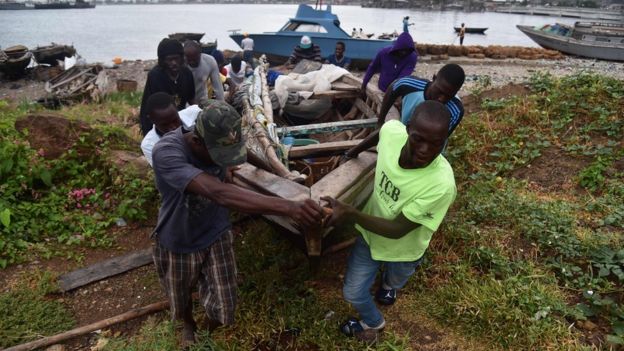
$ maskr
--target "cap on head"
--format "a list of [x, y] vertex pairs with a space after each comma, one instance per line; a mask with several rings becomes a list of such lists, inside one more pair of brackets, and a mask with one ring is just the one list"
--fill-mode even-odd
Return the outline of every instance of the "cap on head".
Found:
[[183, 56], [184, 52], [182, 44], [178, 41], [173, 39], [168, 38], [164, 38], [159, 44], [157, 50], [157, 56], [161, 60], [170, 55], [178, 55]]
[[300, 47], [304, 49], [307, 49], [311, 47], [312, 46], [312, 42], [311, 37], [303, 35], [300, 41]]
[[226, 167], [242, 164], [246, 161], [246, 147], [241, 131], [241, 117], [237, 111], [231, 106], [223, 101], [215, 100], [209, 100], [205, 107], [200, 113], [196, 121], [195, 128], [195, 132], [204, 142], [212, 160], [219, 166]]

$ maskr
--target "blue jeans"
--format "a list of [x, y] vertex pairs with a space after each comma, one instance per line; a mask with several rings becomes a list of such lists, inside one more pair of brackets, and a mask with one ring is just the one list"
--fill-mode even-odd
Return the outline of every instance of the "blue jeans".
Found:
[[348, 261], [343, 290], [343, 296], [357, 311], [362, 319], [368, 326], [373, 327], [379, 326], [384, 320], [371, 295], [370, 290], [375, 280], [376, 275], [382, 264], [386, 267], [382, 275], [382, 282], [395, 289], [400, 289], [406, 284], [410, 276], [414, 274], [415, 270], [422, 262], [422, 258], [411, 262], [387, 262], [374, 260], [371, 255], [369, 246], [363, 238], [359, 235], [353, 247]]
[[254, 63], [253, 58], [253, 51], [249, 50], [245, 50], [244, 52], [243, 50], [243, 60], [246, 62], [253, 68]]

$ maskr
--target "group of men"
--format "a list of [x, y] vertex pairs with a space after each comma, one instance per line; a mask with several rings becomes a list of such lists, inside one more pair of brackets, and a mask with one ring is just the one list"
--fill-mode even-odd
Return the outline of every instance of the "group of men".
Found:
[[[448, 139], [463, 117], [462, 103], [456, 95], [466, 76], [460, 65], [447, 64], [430, 81], [412, 76], [417, 57], [412, 38], [405, 31], [393, 46], [381, 50], [370, 64], [362, 88], [363, 92], [373, 74], [380, 73], [378, 87], [385, 92], [378, 120], [378, 129], [344, 156], [351, 158], [377, 144], [377, 160], [373, 192], [362, 211], [330, 197], [324, 197], [324, 205], [332, 209], [329, 217], [319, 203], [311, 200], [296, 201], [263, 195], [240, 187], [231, 182], [232, 171], [246, 160], [245, 141], [242, 134], [240, 113], [223, 100], [217, 77], [213, 71], [218, 70], [217, 60], [199, 52], [198, 46], [192, 43], [182, 46], [166, 39], [158, 47], [158, 65], [149, 73], [141, 109], [141, 126], [146, 135], [142, 147], [154, 170], [156, 185], [162, 198], [154, 239], [153, 258], [161, 284], [169, 299], [173, 319], [180, 322], [182, 343], [186, 346], [193, 344], [198, 327], [193, 318], [191, 292], [197, 286], [200, 303], [206, 311], [208, 330], [233, 323], [236, 304], [236, 266], [229, 210], [255, 214], [267, 214], [289, 217], [303, 228], [325, 225], [332, 226], [345, 221], [353, 223], [360, 233], [348, 259], [343, 290], [344, 297], [359, 314], [358, 318], [350, 317], [339, 327], [343, 333], [368, 342], [376, 340], [386, 323], [378, 305], [394, 305], [399, 291], [421, 263], [432, 236], [439, 226], [457, 194], [452, 167], [442, 154], [448, 143]], [[403, 99], [400, 120], [386, 120], [389, 111], [399, 97]], [[214, 95], [207, 96], [205, 80], [208, 76], [213, 83]], [[370, 292], [380, 271], [380, 280], [374, 297]], [[343, 60], [344, 56], [336, 54], [335, 60]], [[204, 89], [194, 86], [195, 82], [204, 85]]]

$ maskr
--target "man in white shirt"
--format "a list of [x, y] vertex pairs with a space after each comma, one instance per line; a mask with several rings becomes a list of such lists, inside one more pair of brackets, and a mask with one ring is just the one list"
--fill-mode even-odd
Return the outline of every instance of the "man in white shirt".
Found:
[[243, 33], [243, 37], [244, 37], [241, 42], [241, 46], [243, 50], [243, 60], [249, 64], [252, 68], [254, 67], [253, 60], [254, 40], [249, 37], [248, 33]]
[[237, 56], [232, 57], [230, 64], [225, 67], [228, 73], [227, 77], [231, 80], [232, 84], [236, 87], [241, 84], [248, 75], [252, 73], [252, 69], [246, 62], [242, 61], [241, 56], [235, 55]]
[[163, 92], [158, 92], [149, 97], [146, 104], [148, 118], [152, 121], [153, 125], [152, 129], [146, 134], [141, 143], [141, 149], [151, 167], [153, 165], [152, 156], [152, 151], [155, 144], [159, 141], [162, 136], [168, 132], [176, 129], [182, 125], [184, 130], [192, 130], [196, 119], [201, 109], [198, 105], [192, 105], [178, 112], [172, 96]]
[[[219, 68], [215, 59], [209, 55], [201, 53], [201, 46], [195, 41], [185, 41], [184, 48], [184, 55], [189, 68], [193, 75], [195, 87], [195, 99], [200, 106], [204, 106], [209, 99], [224, 100], [224, 90], [219, 75]], [[208, 96], [207, 85], [209, 79], [215, 96]]]

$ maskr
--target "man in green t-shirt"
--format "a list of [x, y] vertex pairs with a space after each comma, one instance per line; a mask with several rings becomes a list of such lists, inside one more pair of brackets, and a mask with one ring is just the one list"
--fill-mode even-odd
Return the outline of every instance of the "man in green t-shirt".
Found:
[[354, 221], [361, 235], [356, 241], [349, 258], [343, 291], [344, 297], [359, 313], [361, 319], [351, 318], [341, 326], [342, 333], [367, 341], [375, 341], [386, 323], [369, 292], [380, 266], [384, 266], [380, 286], [375, 296], [379, 304], [390, 305], [395, 302], [397, 290], [403, 287], [419, 265], [432, 237], [443, 219], [456, 194], [455, 180], [451, 166], [441, 154], [448, 132], [450, 113], [444, 105], [436, 101], [425, 101], [415, 109], [407, 128], [398, 120], [389, 120], [381, 127], [373, 193], [362, 211], [329, 197], [324, 197], [334, 211], [327, 225], [331, 225], [346, 220]]

